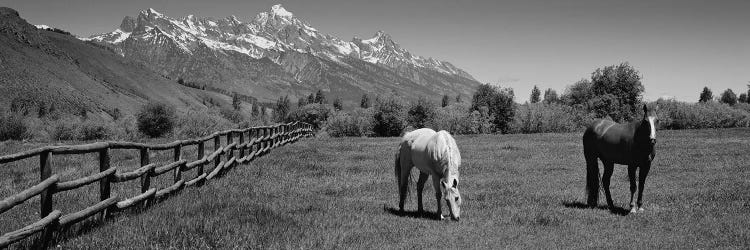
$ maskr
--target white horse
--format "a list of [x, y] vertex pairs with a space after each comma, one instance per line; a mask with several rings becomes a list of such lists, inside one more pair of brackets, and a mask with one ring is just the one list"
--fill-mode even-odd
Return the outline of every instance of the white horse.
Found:
[[405, 133], [395, 158], [395, 174], [398, 181], [400, 198], [399, 205], [400, 212], [404, 212], [404, 206], [411, 169], [415, 166], [421, 171], [417, 183], [418, 213], [423, 213], [422, 192], [427, 179], [431, 175], [437, 203], [437, 212], [443, 220], [441, 197], [445, 199], [450, 211], [451, 219], [458, 221], [460, 217], [460, 208], [462, 201], [458, 188], [459, 167], [461, 163], [460, 153], [453, 137], [447, 132], [443, 130], [436, 132], [428, 127]]

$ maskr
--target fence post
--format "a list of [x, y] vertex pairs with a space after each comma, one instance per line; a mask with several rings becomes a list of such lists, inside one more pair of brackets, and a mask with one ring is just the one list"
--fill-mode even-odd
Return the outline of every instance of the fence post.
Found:
[[[173, 159], [174, 163], [181, 160], [181, 143], [178, 143], [174, 148]], [[182, 178], [181, 171], [182, 173], [182, 166], [179, 166], [174, 169], [174, 183], [175, 183], [179, 182]]]
[[[54, 184], [41, 192], [40, 197], [40, 218], [44, 218], [52, 212], [53, 197], [55, 185]], [[40, 181], [44, 181], [51, 176], [52, 169], [51, 160], [51, 150], [45, 150], [39, 154], [40, 164]], [[43, 234], [37, 243], [40, 248], [47, 248], [52, 239], [57, 228], [58, 222], [56, 221], [45, 227]]]
[[[205, 156], [205, 141], [201, 140], [198, 144], [198, 159], [203, 159]], [[205, 161], [203, 164], [199, 164], [196, 176], [199, 176], [204, 173], [204, 169]]]
[[[240, 145], [244, 143], [245, 141], [245, 132], [247, 131], [240, 131], [239, 134], [239, 142], [238, 142]], [[245, 154], [245, 147], [243, 146], [239, 148], [239, 155], [240, 159], [244, 158]]]
[[[221, 137], [218, 133], [214, 138], [214, 150], [218, 150], [221, 146]], [[215, 159], [214, 168], [218, 167], [219, 164], [221, 160], [222, 152], [220, 152]]]
[[251, 154], [253, 159], [255, 158], [257, 153], [256, 148], [256, 144], [258, 144], [257, 137], [258, 139], [258, 129], [255, 127], [254, 127], [250, 129], [249, 136], [249, 141], [252, 142], [252, 143], [249, 148], [250, 152], [249, 153]]
[[[40, 213], [41, 219], [48, 215], [52, 212], [52, 195], [55, 191], [48, 188], [43, 190], [40, 197]], [[48, 149], [40, 154], [40, 182], [45, 180], [51, 176], [51, 153]]]
[[[110, 169], [110, 163], [109, 146], [99, 151], [99, 166], [100, 172]], [[100, 202], [110, 198], [110, 185], [109, 178], [102, 178], [100, 181]], [[107, 217], [111, 209], [108, 208], [103, 211], [101, 215], [101, 220]]]
[[[231, 131], [227, 133], [226, 138], [226, 142], [228, 146], [233, 143], [233, 133], [235, 133]], [[227, 155], [226, 158], [226, 162], [228, 162], [233, 156], [234, 152], [234, 148], [233, 148], [229, 150]], [[233, 166], [225, 166], [225, 168], [230, 168]]]
[[[145, 193], [150, 189], [151, 177], [154, 173], [154, 168], [152, 168], [141, 176], [141, 193]], [[144, 147], [139, 149], [140, 157], [140, 163], [141, 167], [145, 166], [150, 164], [150, 152], [149, 148]], [[152, 196], [143, 202], [142, 207], [144, 208], [153, 204], [154, 200], [154, 196]]]

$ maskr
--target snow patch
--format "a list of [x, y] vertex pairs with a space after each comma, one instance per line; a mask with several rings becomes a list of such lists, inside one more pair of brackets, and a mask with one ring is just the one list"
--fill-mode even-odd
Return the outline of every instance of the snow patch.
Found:
[[125, 32], [121, 30], [118, 27], [118, 29], [113, 32], [113, 33], [118, 35], [118, 37], [112, 42], [115, 43], [120, 43], [122, 42], [130, 36], [131, 32]]
[[271, 12], [277, 16], [287, 17], [291, 17], [294, 15], [290, 12], [289, 12], [285, 9], [279, 4], [275, 5], [273, 5], [271, 9]]
[[246, 42], [257, 46], [264, 49], [268, 49], [273, 47], [276, 46], [276, 43], [265, 38], [251, 34], [246, 34], [237, 38], [237, 40], [241, 40]]

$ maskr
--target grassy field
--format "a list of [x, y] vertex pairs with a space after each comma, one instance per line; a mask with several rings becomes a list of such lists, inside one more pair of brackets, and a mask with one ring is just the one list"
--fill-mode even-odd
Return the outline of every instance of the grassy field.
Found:
[[[646, 184], [644, 213], [623, 215], [601, 208], [584, 208], [585, 164], [582, 153], [581, 134], [484, 135], [456, 137], [463, 159], [460, 188], [464, 201], [460, 222], [434, 220], [429, 215], [397, 215], [397, 190], [393, 170], [393, 158], [399, 138], [348, 138], [308, 139], [280, 148], [250, 164], [237, 167], [223, 177], [197, 189], [188, 189], [144, 212], [114, 218], [88, 232], [60, 243], [63, 248], [432, 248], [714, 248], [749, 248], [750, 241], [750, 129], [745, 129], [659, 131], [656, 157]], [[612, 181], [613, 197], [617, 206], [628, 207], [629, 197], [626, 167], [617, 166]], [[425, 209], [436, 211], [430, 181], [425, 190]], [[412, 182], [407, 211], [416, 211], [416, 193]]]

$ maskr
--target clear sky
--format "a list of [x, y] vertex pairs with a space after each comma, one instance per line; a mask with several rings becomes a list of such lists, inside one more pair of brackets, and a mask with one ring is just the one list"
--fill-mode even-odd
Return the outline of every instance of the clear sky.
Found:
[[318, 30], [348, 40], [355, 36], [369, 39], [378, 29], [389, 33], [395, 41], [414, 54], [448, 61], [467, 71], [480, 81], [514, 88], [518, 101], [527, 101], [532, 85], [538, 85], [541, 89], [552, 88], [562, 93], [565, 87], [582, 78], [588, 78], [596, 68], [627, 61], [642, 73], [646, 100], [653, 100], [662, 96], [671, 96], [684, 101], [696, 101], [703, 86], [711, 88], [716, 96], [728, 88], [739, 94], [747, 91], [750, 78], [750, 0], [645, 0], [641, 1], [603, 0], [523, 0], [513, 1], [491, 0], [377, 0], [298, 0], [294, 1], [240, 0], [116, 0], [4, 0], [0, 4], [18, 10], [23, 18], [34, 24], [46, 24], [83, 36], [113, 31], [125, 15], [136, 16], [141, 9], [153, 8], [169, 16], [178, 17], [188, 15], [223, 17], [234, 15], [245, 21], [279, 3]]

